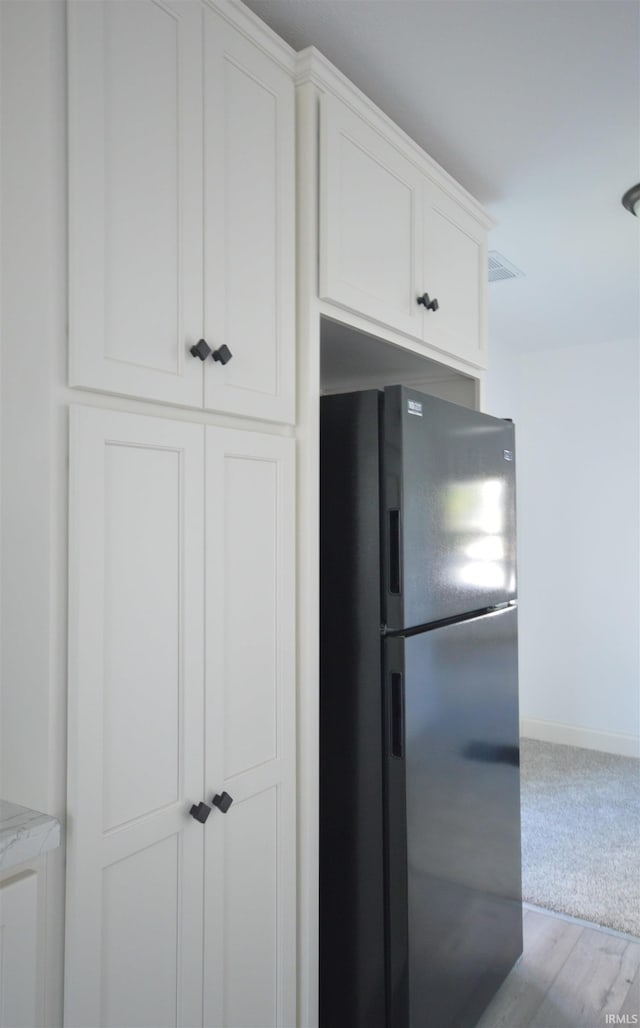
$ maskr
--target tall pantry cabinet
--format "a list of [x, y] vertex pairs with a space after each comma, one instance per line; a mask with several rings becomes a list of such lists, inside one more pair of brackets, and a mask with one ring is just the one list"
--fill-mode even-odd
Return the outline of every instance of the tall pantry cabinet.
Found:
[[[138, 0], [68, 3], [69, 75], [69, 175], [70, 385], [150, 402], [114, 401], [118, 410], [92, 404], [88, 392], [70, 410], [68, 832], [64, 1022], [78, 1026], [220, 1026], [242, 1028], [293, 1025], [296, 1019], [295, 650], [295, 589], [294, 390], [294, 119], [292, 61], [287, 49], [237, 5], [195, 0]], [[192, 410], [177, 417], [168, 404]]]

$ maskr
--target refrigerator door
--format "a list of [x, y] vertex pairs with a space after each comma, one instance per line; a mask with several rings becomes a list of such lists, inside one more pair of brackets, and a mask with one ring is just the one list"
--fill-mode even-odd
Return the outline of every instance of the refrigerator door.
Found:
[[385, 639], [386, 847], [387, 851], [389, 1027], [398, 1028], [471, 1028], [522, 951], [518, 710], [515, 606], [407, 637]]
[[382, 460], [383, 546], [385, 556], [383, 575], [383, 614], [388, 630], [396, 631], [492, 607], [513, 599], [516, 594], [514, 424], [399, 386], [392, 386], [384, 391]]

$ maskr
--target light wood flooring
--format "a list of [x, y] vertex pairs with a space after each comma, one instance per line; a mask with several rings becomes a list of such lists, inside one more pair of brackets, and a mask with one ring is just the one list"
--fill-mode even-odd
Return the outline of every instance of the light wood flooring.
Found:
[[478, 1023], [477, 1028], [607, 1028], [608, 1024], [640, 1024], [640, 940], [532, 907], [524, 906], [524, 951], [521, 959], [507, 978]]

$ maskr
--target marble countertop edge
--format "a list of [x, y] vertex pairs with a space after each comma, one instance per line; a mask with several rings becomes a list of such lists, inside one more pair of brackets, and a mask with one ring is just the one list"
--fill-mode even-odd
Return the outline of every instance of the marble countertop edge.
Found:
[[60, 845], [61, 826], [58, 818], [0, 799], [0, 873], [31, 860], [48, 851], [55, 849]]

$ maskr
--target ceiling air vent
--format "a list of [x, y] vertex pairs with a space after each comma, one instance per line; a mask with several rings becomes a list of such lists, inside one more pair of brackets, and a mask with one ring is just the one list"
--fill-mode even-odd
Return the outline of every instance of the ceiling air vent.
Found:
[[524, 277], [524, 273], [507, 260], [498, 251], [488, 251], [488, 281], [493, 282], [516, 278]]

